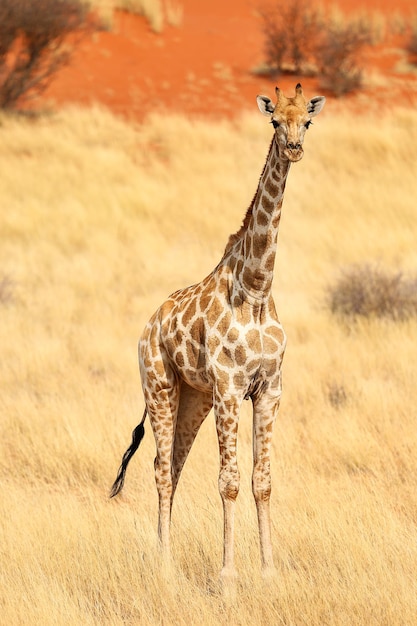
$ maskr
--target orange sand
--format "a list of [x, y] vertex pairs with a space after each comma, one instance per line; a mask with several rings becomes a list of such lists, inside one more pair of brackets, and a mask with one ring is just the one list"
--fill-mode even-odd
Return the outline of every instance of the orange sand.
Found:
[[[289, 76], [272, 79], [255, 75], [250, 71], [263, 62], [263, 37], [260, 18], [256, 11], [257, 4], [252, 0], [179, 0], [184, 9], [182, 24], [178, 28], [167, 26], [161, 34], [153, 33], [144, 18], [116, 11], [112, 32], [96, 32], [88, 36], [76, 50], [70, 65], [60, 72], [43, 97], [43, 102], [58, 104], [72, 102], [87, 104], [99, 101], [118, 114], [138, 119], [151, 110], [159, 112], [177, 111], [208, 116], [234, 116], [241, 109], [255, 106], [255, 97], [258, 92], [272, 96], [277, 79], [282, 88], [291, 93], [299, 78], [307, 94], [326, 93], [318, 86], [317, 79]], [[367, 72], [373, 76], [372, 84], [357, 94], [350, 95], [347, 101], [359, 104], [376, 99], [380, 103], [401, 103], [407, 106], [417, 104], [417, 73], [398, 71], [397, 65], [404, 56], [399, 47], [405, 42], [398, 36], [385, 42], [383, 46], [365, 51], [364, 62]], [[409, 0], [369, 0], [365, 4], [359, 0], [341, 0], [339, 6], [347, 12], [363, 7], [392, 16], [393, 11], [407, 16], [413, 11], [413, 3]]]

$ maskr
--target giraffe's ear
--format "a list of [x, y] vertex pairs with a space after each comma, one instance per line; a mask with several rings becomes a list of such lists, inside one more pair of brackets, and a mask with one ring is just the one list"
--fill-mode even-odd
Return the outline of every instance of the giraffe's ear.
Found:
[[257, 98], [257, 102], [259, 109], [263, 115], [269, 116], [274, 112], [274, 108], [275, 108], [271, 99], [265, 96], [258, 95]]
[[324, 96], [316, 96], [311, 99], [307, 104], [307, 110], [311, 117], [313, 117], [319, 114], [323, 108], [325, 103], [326, 99]]

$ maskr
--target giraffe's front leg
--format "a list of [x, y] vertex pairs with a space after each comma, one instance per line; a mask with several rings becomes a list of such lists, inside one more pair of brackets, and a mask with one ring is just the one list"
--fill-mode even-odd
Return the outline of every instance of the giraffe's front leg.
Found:
[[239, 490], [240, 479], [236, 456], [237, 448], [237, 437], [239, 413], [241, 401], [237, 398], [233, 397], [225, 400], [225, 394], [221, 395], [217, 390], [214, 396], [214, 405], [220, 457], [219, 490], [223, 502], [224, 525], [223, 567], [221, 571], [221, 579], [225, 581], [235, 579], [236, 573], [234, 562], [234, 525], [235, 503]]
[[280, 403], [280, 392], [271, 394], [266, 391], [262, 396], [253, 398], [253, 465], [252, 488], [257, 510], [259, 533], [262, 571], [265, 576], [271, 575], [274, 571], [274, 567], [271, 537], [270, 506], [271, 481], [270, 470], [270, 453], [273, 428]]

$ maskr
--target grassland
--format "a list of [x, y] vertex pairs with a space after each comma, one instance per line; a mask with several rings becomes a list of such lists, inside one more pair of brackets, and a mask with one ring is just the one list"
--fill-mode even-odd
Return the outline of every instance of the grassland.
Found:
[[284, 365], [284, 395], [273, 446], [273, 545], [279, 576], [265, 586], [260, 577], [256, 518], [250, 488], [251, 456], [251, 422], [248, 402], [243, 408], [239, 436], [239, 463], [243, 481], [237, 507], [236, 550], [240, 578], [236, 604], [226, 604], [216, 584], [221, 560], [222, 509], [217, 491], [218, 456], [213, 417], [209, 416], [188, 459], [173, 507], [174, 573], [172, 579], [161, 574], [156, 536], [157, 503], [153, 475], [154, 442], [149, 426], [141, 448], [131, 465], [122, 497], [109, 501], [107, 495], [122, 455], [143, 408], [136, 358], [136, 340], [153, 310], [172, 290], [203, 278], [219, 260], [229, 233], [237, 230], [256, 187], [272, 129], [258, 113], [230, 122], [188, 121], [181, 117], [152, 117], [143, 125], [129, 125], [101, 109], [69, 110], [37, 120], [1, 117], [0, 170], [2, 209], [0, 228], [0, 406], [0, 621], [9, 626], [171, 625], [412, 626], [417, 612], [417, 376], [416, 369], [417, 321], [393, 322], [370, 319], [350, 325], [341, 323], [326, 310], [324, 292], [341, 268], [351, 263], [373, 263], [414, 273], [417, 263], [415, 201], [417, 194], [417, 113], [403, 110], [363, 117], [326, 111], [308, 132], [305, 158], [290, 171], [282, 220], [275, 284], [277, 306], [289, 338]]

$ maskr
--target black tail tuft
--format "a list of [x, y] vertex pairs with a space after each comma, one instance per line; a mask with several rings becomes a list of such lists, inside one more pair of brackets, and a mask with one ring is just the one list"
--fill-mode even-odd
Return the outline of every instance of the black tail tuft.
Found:
[[123, 456], [121, 465], [120, 465], [116, 479], [111, 489], [110, 494], [111, 498], [117, 495], [122, 490], [124, 483], [126, 470], [129, 463], [138, 448], [145, 433], [144, 424], [147, 412], [146, 408], [141, 423], [133, 430], [132, 437], [132, 441], [130, 447], [126, 451]]

